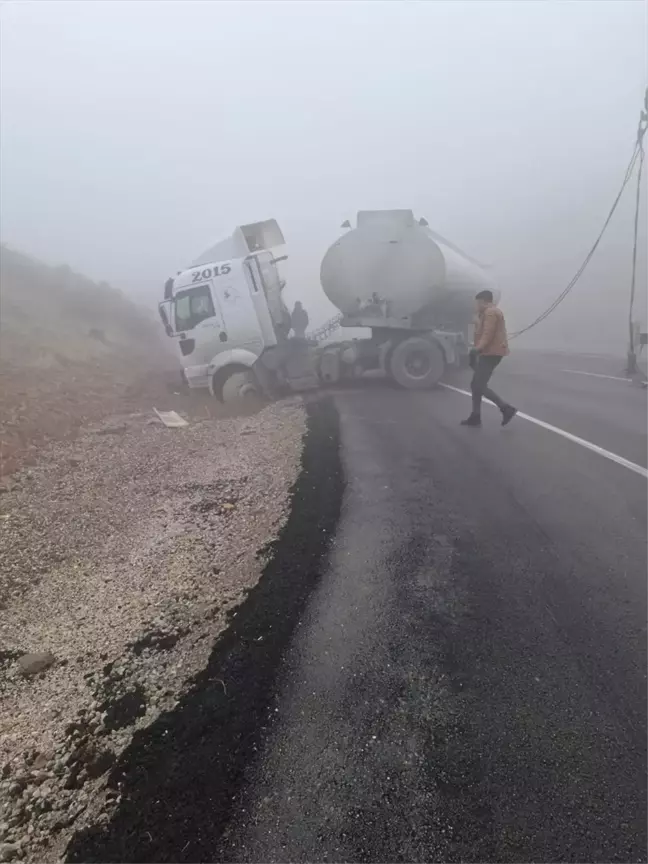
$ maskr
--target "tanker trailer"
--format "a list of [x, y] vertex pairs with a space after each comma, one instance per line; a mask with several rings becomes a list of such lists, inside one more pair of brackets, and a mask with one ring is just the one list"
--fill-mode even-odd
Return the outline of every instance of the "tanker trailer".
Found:
[[322, 380], [331, 382], [372, 370], [381, 370], [401, 386], [410, 389], [424, 389], [437, 385], [447, 366], [462, 366], [467, 358], [471, 335], [475, 293], [486, 288], [494, 290], [492, 279], [480, 264], [430, 229], [425, 219], [416, 220], [411, 210], [358, 211], [356, 228], [345, 233], [328, 249], [321, 263], [320, 277], [323, 290], [331, 302], [341, 311], [341, 327], [370, 328], [372, 337], [324, 347], [320, 352], [319, 375]]

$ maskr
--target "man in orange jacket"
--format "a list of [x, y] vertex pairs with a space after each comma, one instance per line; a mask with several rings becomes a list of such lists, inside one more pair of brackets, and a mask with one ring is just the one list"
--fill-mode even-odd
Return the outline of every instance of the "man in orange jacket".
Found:
[[474, 337], [474, 346], [471, 352], [471, 365], [474, 371], [471, 385], [473, 408], [470, 416], [461, 425], [477, 427], [481, 426], [481, 407], [482, 397], [489, 399], [499, 408], [502, 414], [502, 426], [507, 425], [517, 412], [515, 408], [502, 400], [487, 386], [496, 367], [509, 352], [504, 316], [500, 309], [494, 305], [492, 291], [484, 290], [476, 295], [478, 315]]

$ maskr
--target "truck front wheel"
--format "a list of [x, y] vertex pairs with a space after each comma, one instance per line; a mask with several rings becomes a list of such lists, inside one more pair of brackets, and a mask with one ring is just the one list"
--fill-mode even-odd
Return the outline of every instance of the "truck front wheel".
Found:
[[237, 371], [228, 376], [222, 384], [221, 393], [222, 401], [227, 405], [234, 407], [239, 407], [249, 409], [254, 409], [261, 403], [262, 397], [261, 390], [254, 374], [252, 371]]
[[440, 380], [445, 369], [445, 360], [442, 348], [438, 343], [422, 337], [411, 337], [399, 343], [392, 351], [388, 362], [389, 372], [394, 381], [406, 389], [428, 389], [434, 387]]

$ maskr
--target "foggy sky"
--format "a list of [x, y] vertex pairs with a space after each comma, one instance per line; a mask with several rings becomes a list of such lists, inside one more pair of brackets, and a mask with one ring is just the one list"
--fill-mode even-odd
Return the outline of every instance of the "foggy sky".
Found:
[[[4, 242], [53, 263], [64, 262], [94, 278], [105, 279], [149, 303], [161, 298], [163, 281], [238, 224], [273, 217], [280, 222], [289, 245], [288, 300], [303, 299], [315, 324], [333, 313], [319, 286], [319, 262], [343, 221], [362, 209], [406, 206], [476, 258], [494, 265], [510, 327], [522, 326], [542, 310], [571, 278], [598, 232], [617, 191], [631, 153], [646, 80], [646, 5], [642, 2], [300, 2], [23, 2], [11, 0], [1, 5], [1, 237]], [[633, 192], [625, 198], [603, 246], [579, 285], [552, 318], [533, 332], [532, 344], [625, 351]], [[639, 275], [645, 279], [645, 241]]]

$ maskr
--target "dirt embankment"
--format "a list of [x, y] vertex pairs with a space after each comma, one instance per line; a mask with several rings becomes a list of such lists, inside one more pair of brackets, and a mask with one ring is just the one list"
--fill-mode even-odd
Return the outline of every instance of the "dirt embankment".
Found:
[[[106, 788], [106, 775], [136, 733], [177, 704], [192, 678], [205, 667], [213, 643], [260, 576], [271, 544], [285, 524], [299, 471], [305, 422], [300, 400], [269, 406], [253, 417], [227, 417], [212, 397], [178, 392], [169, 379], [175, 365], [158, 341], [155, 322], [120, 294], [61, 268], [50, 268], [3, 249], [0, 428], [3, 480], [0, 502], [0, 861], [55, 860], [79, 824], [101, 824], [120, 800], [120, 792]], [[152, 407], [180, 411], [189, 422], [184, 428], [168, 429], [153, 414]]]
[[105, 283], [96, 283], [64, 267], [50, 267], [18, 252], [3, 247], [0, 251], [0, 476], [5, 476], [36, 457], [44, 441], [68, 435], [84, 423], [129, 407], [134, 410], [147, 403], [163, 400], [168, 393], [167, 385], [176, 375], [174, 358], [161, 337], [161, 328], [151, 314], [132, 303], [120, 292]]

